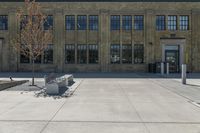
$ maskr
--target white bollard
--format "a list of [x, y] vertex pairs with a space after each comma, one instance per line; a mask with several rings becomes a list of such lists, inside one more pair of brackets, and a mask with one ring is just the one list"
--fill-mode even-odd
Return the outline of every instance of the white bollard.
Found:
[[166, 63], [166, 72], [168, 76], [169, 74], [169, 63]]
[[187, 69], [186, 64], [182, 64], [182, 84], [186, 84], [186, 75], [187, 77], [186, 73]]
[[45, 80], [47, 80], [47, 76], [45, 74], [44, 79], [44, 85], [46, 86], [47, 81]]
[[162, 61], [161, 66], [161, 75], [164, 75], [164, 63]]

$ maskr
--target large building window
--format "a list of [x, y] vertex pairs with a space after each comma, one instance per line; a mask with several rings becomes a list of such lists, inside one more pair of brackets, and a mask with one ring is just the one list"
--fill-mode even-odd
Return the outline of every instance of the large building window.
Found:
[[120, 44], [111, 44], [110, 50], [110, 54], [111, 58], [110, 57], [111, 63], [112, 64], [120, 64]]
[[112, 30], [120, 30], [120, 16], [118, 15], [112, 15], [111, 18], [111, 27], [110, 25], [111, 29]]
[[168, 16], [168, 30], [177, 30], [177, 16]]
[[98, 16], [96, 15], [90, 15], [89, 18], [89, 30], [96, 30], [97, 32], [98, 28]]
[[46, 64], [53, 64], [53, 44], [49, 44], [48, 46], [44, 51], [44, 61], [42, 61]]
[[89, 63], [92, 64], [97, 64], [98, 62], [98, 45], [96, 44], [90, 44], [89, 46], [88, 44], [89, 56]]
[[53, 16], [52, 15], [48, 15], [45, 22], [44, 23], [44, 30], [49, 30], [53, 28]]
[[132, 30], [132, 16], [128, 15], [130, 16], [122, 16], [122, 22], [123, 30]]
[[166, 25], [164, 24], [166, 24], [165, 21], [165, 16], [163, 15], [159, 15], [157, 16], [156, 17], [156, 28], [158, 31], [165, 30]]
[[25, 27], [28, 22], [28, 16], [26, 15], [25, 14], [21, 20], [20, 25], [20, 30], [21, 30]]
[[134, 29], [137, 30], [143, 30], [144, 28], [144, 16], [142, 15], [135, 15], [134, 18]]
[[78, 15], [77, 20], [77, 29], [80, 30], [86, 30], [87, 28], [87, 16], [85, 15]]
[[134, 63], [136, 64], [140, 64], [144, 62], [144, 45], [142, 44], [135, 44], [134, 47]]
[[80, 64], [86, 64], [87, 62], [87, 45], [83, 44], [79, 44], [77, 48], [77, 62]]
[[30, 61], [29, 57], [26, 56], [22, 54], [20, 54], [20, 63], [30, 63]]
[[180, 21], [179, 19], [180, 23], [180, 30], [189, 30], [189, 16], [180, 16]]
[[67, 15], [65, 19], [65, 22], [66, 30], [75, 30], [75, 16], [73, 15]]
[[30, 58], [22, 54], [20, 54], [20, 63], [30, 63]]
[[42, 62], [42, 56], [40, 55], [36, 57], [34, 61], [34, 63], [39, 64]]
[[[25, 56], [24, 54], [21, 50], [20, 53], [20, 63], [30, 63], [30, 60], [28, 52], [29, 54], [29, 50], [28, 49], [26, 50], [27, 52]], [[23, 49], [25, 48], [22, 48], [26, 46], [23, 44], [21, 44], [22, 49]]]
[[123, 44], [122, 47], [122, 63], [127, 64], [131, 64], [132, 62], [132, 48], [131, 44]]
[[6, 15], [0, 15], [0, 30], [8, 30], [8, 16]]
[[74, 64], [75, 62], [75, 45], [73, 44], [66, 44], [65, 47], [65, 63], [68, 64]]

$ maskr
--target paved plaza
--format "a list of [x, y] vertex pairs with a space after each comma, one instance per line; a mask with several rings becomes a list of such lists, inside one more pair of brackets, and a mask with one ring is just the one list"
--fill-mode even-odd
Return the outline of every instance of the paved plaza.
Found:
[[[80, 83], [73, 96], [65, 98], [43, 97], [35, 97], [36, 89], [26, 91], [24, 85], [14, 87], [0, 92], [0, 133], [200, 133], [200, 105], [197, 104], [200, 103], [200, 79], [198, 73], [187, 80], [187, 85], [182, 85], [178, 74], [171, 77], [162, 77], [156, 74], [139, 74], [123, 73], [119, 74], [109, 73], [92, 74], [83, 73], [81, 74], [75, 74], [76, 80]], [[20, 73], [22, 74], [14, 74], [13, 79], [17, 80], [30, 78], [30, 74], [26, 73], [27, 74]], [[43, 83], [42, 74], [36, 74], [36, 83], [42, 87]], [[0, 80], [5, 79], [11, 74], [8, 73], [0, 73]]]

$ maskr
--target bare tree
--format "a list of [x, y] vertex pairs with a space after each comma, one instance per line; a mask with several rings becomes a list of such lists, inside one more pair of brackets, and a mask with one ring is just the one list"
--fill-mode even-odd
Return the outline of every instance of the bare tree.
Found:
[[47, 22], [47, 15], [43, 14], [41, 5], [33, 0], [25, 0], [25, 6], [24, 8], [20, 8], [17, 12], [17, 18], [20, 23], [20, 30], [16, 38], [14, 39], [13, 44], [14, 49], [19, 53], [24, 56], [31, 59], [32, 65], [32, 85], [34, 85], [34, 76], [35, 68], [34, 63], [35, 65], [35, 60], [44, 53], [44, 51], [47, 47], [52, 41], [53, 37], [51, 27], [47, 28], [49, 29], [44, 30], [44, 23]]

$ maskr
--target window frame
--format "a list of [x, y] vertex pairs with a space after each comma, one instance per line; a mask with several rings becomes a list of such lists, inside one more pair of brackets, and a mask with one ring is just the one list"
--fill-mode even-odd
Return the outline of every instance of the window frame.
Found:
[[[134, 59], [133, 57], [134, 61], [134, 64], [143, 64], [144, 62], [144, 44], [134, 44], [133, 52], [134, 54]], [[141, 61], [139, 61], [140, 59], [141, 58]], [[139, 56], [140, 56], [142, 57], [138, 57]], [[142, 53], [141, 51], [142, 49]]]
[[[67, 31], [71, 31], [75, 30], [75, 15], [65, 15], [65, 30]], [[70, 24], [70, 25], [69, 26], [69, 24]]]
[[87, 15], [77, 15], [77, 30], [79, 31], [83, 31], [87, 30]]
[[[88, 49], [87, 44], [77, 44], [77, 64], [87, 64], [88, 54], [87, 53]], [[82, 63], [81, 60], [84, 60]], [[85, 58], [86, 59], [83, 58], [84, 56]]]
[[[121, 53], [120, 53], [121, 47], [120, 44], [112, 44], [110, 45], [110, 64], [122, 64], [120, 62], [121, 61]], [[115, 57], [112, 57], [113, 55], [115, 55], [120, 57], [116, 57], [116, 58], [119, 58], [119, 59], [116, 59], [116, 62], [114, 62], [112, 61], [113, 59], [112, 58], [115, 58]], [[115, 59], [114, 60], [115, 60]]]
[[[53, 15], [47, 15], [46, 20], [44, 23], [44, 27], [43, 25], [44, 29], [45, 30], [53, 30], [54, 20], [53, 22], [54, 18], [53, 20]], [[50, 21], [50, 22], [49, 23], [49, 21]]]
[[[180, 15], [179, 18], [179, 30], [182, 31], [188, 31], [190, 29], [189, 26], [190, 20], [188, 19], [190, 19], [189, 15]], [[182, 17], [188, 18], [186, 19], [181, 20]], [[184, 22], [185, 22], [185, 23], [184, 24]]]
[[[144, 15], [134, 15], [134, 30], [136, 31], [140, 31], [144, 30]], [[142, 18], [142, 19], [141, 20], [141, 18]]]
[[[54, 45], [52, 44], [48, 44], [47, 48], [44, 50], [43, 57], [43, 63], [46, 64], [54, 64]], [[52, 57], [50, 58], [52, 58], [49, 63], [49, 54], [48, 52], [53, 52], [50, 54]], [[47, 60], [47, 61], [44, 60], [48, 59]], [[53, 55], [51, 55], [51, 54], [52, 54]]]
[[122, 29], [125, 31], [131, 31], [132, 29], [132, 15], [123, 15], [122, 18]]
[[121, 16], [119, 15], [111, 15], [110, 18], [110, 30], [112, 31], [116, 31], [120, 30], [121, 26], [120, 19], [121, 21]]
[[[0, 25], [0, 29], [1, 31], [6, 30], [8, 30], [8, 23], [9, 19], [8, 21], [8, 15], [0, 15], [0, 21], [4, 21], [1, 23], [3, 25]], [[3, 27], [4, 24], [5, 27]], [[7, 22], [4, 22], [5, 21]], [[1, 28], [1, 26], [2, 26], [2, 27]]]
[[[99, 29], [99, 16], [97, 15], [89, 15], [89, 30], [92, 31], [98, 31]], [[96, 25], [96, 26], [93, 25], [97, 24]]]
[[[169, 15], [167, 16], [167, 28], [169, 31], [175, 31], [178, 30], [178, 18], [177, 15]], [[174, 19], [174, 18], [176, 18]], [[172, 17], [173, 17], [173, 18]], [[171, 19], [172, 18], [172, 19]]]
[[[89, 44], [88, 47], [88, 63], [91, 64], [99, 64], [99, 45], [97, 44]], [[96, 60], [94, 59], [98, 60], [96, 62], [92, 62], [92, 60]], [[92, 55], [93, 58], [92, 59], [90, 55]], [[98, 57], [93, 57], [96, 56]]]
[[[166, 30], [166, 16], [164, 15], [156, 15], [156, 30], [158, 31], [162, 31]], [[159, 18], [161, 19], [158, 19]], [[160, 24], [161, 24], [161, 25], [160, 26]]]
[[[75, 44], [65, 44], [65, 64], [76, 64], [75, 63], [76, 58], [75, 60], [75, 55], [76, 49]], [[74, 54], [73, 55], [72, 57], [71, 55], [71, 59], [73, 60], [69, 61], [69, 63], [67, 61], [67, 54], [70, 50], [70, 55]], [[68, 52], [67, 53], [67, 51], [68, 51]]]
[[[121, 46], [122, 52], [122, 57], [121, 55], [122, 58], [121, 57], [122, 61], [122, 64], [132, 64], [133, 57], [132, 44], [122, 44], [122, 48]], [[125, 61], [123, 59], [127, 59], [123, 57], [127, 57], [123, 55], [126, 55], [129, 51], [130, 53], [129, 54], [131, 55], [131, 59], [129, 60], [128, 58], [127, 62], [123, 62]]]

